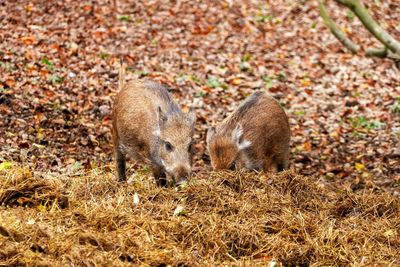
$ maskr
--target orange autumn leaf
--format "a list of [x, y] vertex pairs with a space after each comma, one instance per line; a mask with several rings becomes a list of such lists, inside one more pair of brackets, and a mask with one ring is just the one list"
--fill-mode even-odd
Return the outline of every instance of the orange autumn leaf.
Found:
[[8, 78], [5, 82], [8, 86], [8, 87], [12, 88], [15, 87], [16, 83], [14, 79], [10, 78]]
[[25, 54], [25, 57], [28, 59], [33, 61], [37, 59], [37, 55], [35, 51], [32, 49], [28, 50], [27, 50]]
[[38, 68], [34, 65], [29, 65], [27, 68], [28, 75], [29, 74], [33, 74], [37, 69]]
[[41, 77], [46, 76], [49, 74], [48, 70], [44, 69], [41, 69], [40, 72], [40, 76], [43, 76]]
[[244, 81], [239, 77], [232, 79], [231, 82], [233, 85], [238, 85], [242, 83]]
[[31, 35], [27, 36], [25, 36], [20, 38], [21, 42], [26, 45], [30, 45], [36, 43], [37, 41], [35, 36]]
[[306, 87], [306, 86], [310, 86], [311, 85], [311, 81], [308, 79], [304, 79], [300, 80], [300, 82], [301, 86]]
[[83, 10], [87, 11], [91, 11], [92, 7], [91, 5], [84, 5], [83, 8]]
[[32, 199], [25, 197], [19, 197], [17, 200], [18, 203], [22, 205], [22, 204], [27, 203], [31, 203], [32, 201]]
[[312, 146], [310, 142], [307, 142], [303, 144], [303, 148], [304, 150], [309, 152], [310, 151], [312, 150]]

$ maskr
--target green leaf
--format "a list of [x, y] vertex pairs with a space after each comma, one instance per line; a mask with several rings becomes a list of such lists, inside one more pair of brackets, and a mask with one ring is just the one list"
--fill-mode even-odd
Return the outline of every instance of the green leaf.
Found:
[[285, 81], [286, 79], [286, 74], [284, 72], [280, 72], [277, 76], [276, 79], [279, 81]]
[[248, 63], [250, 62], [244, 61], [240, 63], [239, 66], [240, 70], [245, 71], [250, 69], [251, 67], [252, 66]]
[[221, 86], [221, 84], [216, 77], [210, 77], [207, 82], [207, 85], [212, 88], [216, 88]]
[[357, 129], [358, 128], [363, 128], [369, 130], [375, 129], [379, 129], [384, 125], [385, 125], [384, 123], [376, 120], [368, 120], [363, 116], [360, 116], [351, 118], [348, 119], [351, 124], [353, 128]]
[[298, 116], [302, 116], [306, 115], [306, 111], [304, 110], [298, 110], [294, 111], [294, 114]]
[[49, 69], [53, 69], [54, 68], [54, 64], [48, 59], [47, 58], [43, 58], [41, 61], [42, 64], [47, 66]]
[[121, 21], [125, 21], [130, 22], [132, 20], [130, 16], [128, 15], [117, 15], [117, 19]]
[[311, 28], [314, 29], [316, 28], [317, 22], [318, 21], [314, 21], [311, 25]]
[[272, 87], [273, 87], [275, 78], [274, 76], [266, 76], [262, 77], [262, 79], [265, 83], [267, 88], [268, 89]]
[[76, 161], [76, 163], [75, 161], [71, 167], [73, 170], [77, 170], [83, 167], [82, 163], [80, 161]]
[[271, 21], [273, 18], [273, 16], [269, 14], [260, 14], [255, 17], [257, 18], [255, 18], [258, 23], [262, 23]]
[[150, 73], [146, 70], [135, 70], [134, 73], [140, 77], [144, 77], [148, 75]]
[[196, 99], [197, 98], [201, 98], [207, 95], [206, 94], [205, 92], [199, 92], [195, 94]]
[[49, 81], [51, 81], [53, 83], [62, 83], [64, 80], [65, 79], [56, 75], [53, 75], [49, 77]]
[[202, 82], [197, 76], [193, 75], [190, 77], [191, 80], [198, 85], [201, 85], [202, 83]]
[[351, 22], [355, 17], [355, 14], [351, 11], [348, 11], [347, 16]]
[[12, 167], [12, 163], [8, 162], [4, 162], [0, 163], [0, 171], [4, 170], [9, 169]]
[[177, 75], [173, 77], [175, 83], [180, 83], [188, 81], [191, 78], [187, 75]]
[[5, 63], [1, 61], [0, 62], [0, 68], [1, 68], [7, 71], [11, 71], [13, 68], [13, 66], [9, 63]]
[[400, 97], [397, 97], [397, 99], [393, 105], [392, 105], [391, 109], [393, 113], [400, 113]]
[[266, 86], [268, 90], [270, 88], [273, 87], [273, 81], [270, 81], [266, 82]]
[[105, 52], [101, 52], [100, 54], [100, 58], [102, 59], [106, 59], [110, 57], [110, 54], [109, 54]]
[[242, 61], [245, 62], [247, 62], [251, 60], [252, 59], [252, 55], [250, 54], [246, 54], [242, 57]]

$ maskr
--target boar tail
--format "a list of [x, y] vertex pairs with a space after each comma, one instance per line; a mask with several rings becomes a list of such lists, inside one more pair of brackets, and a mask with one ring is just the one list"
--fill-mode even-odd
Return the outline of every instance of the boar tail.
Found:
[[120, 59], [119, 74], [118, 87], [119, 91], [121, 91], [124, 85], [126, 71], [126, 67], [125, 63], [121, 60]]

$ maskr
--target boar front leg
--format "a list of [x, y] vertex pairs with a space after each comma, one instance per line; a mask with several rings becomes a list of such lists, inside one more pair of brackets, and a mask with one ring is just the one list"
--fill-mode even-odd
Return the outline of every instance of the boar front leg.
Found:
[[126, 179], [126, 158], [124, 153], [118, 148], [115, 149], [116, 164], [117, 172], [119, 181], [125, 181]]
[[161, 187], [166, 187], [167, 185], [167, 180], [165, 172], [163, 168], [158, 166], [153, 166], [152, 171], [153, 169], [153, 174], [155, 178], [157, 185]]

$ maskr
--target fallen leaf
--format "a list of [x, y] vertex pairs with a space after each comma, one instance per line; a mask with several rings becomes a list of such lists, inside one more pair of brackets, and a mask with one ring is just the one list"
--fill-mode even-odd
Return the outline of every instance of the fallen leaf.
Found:
[[354, 164], [356, 170], [359, 171], [365, 168], [365, 166], [361, 163], [356, 162], [355, 165]]
[[45, 206], [40, 204], [40, 205], [37, 206], [37, 209], [42, 212], [45, 212], [46, 211], [46, 207]]
[[31, 219], [28, 219], [26, 223], [29, 225], [32, 225], [36, 223], [35, 219], [29, 218]]
[[184, 211], [184, 206], [182, 205], [178, 205], [174, 211], [173, 214], [175, 216], [183, 215]]
[[12, 163], [10, 162], [5, 162], [7, 161], [0, 163], [0, 171], [4, 170], [9, 169], [12, 167]]
[[312, 146], [310, 142], [307, 142], [303, 144], [303, 146], [304, 150], [310, 152], [308, 151], [312, 151]]
[[391, 229], [387, 230], [384, 234], [384, 236], [388, 238], [394, 236], [395, 234], [395, 232]]
[[135, 192], [133, 197], [133, 201], [134, 205], [138, 205], [139, 203], [139, 197], [137, 193]]
[[32, 203], [32, 199], [31, 198], [23, 197], [19, 197], [17, 200], [17, 202], [21, 205], [25, 204], [26, 203]]
[[30, 36], [25, 36], [20, 38], [21, 42], [26, 45], [30, 45], [36, 43], [36, 37], [32, 35], [28, 35]]
[[244, 81], [240, 78], [235, 78], [231, 80], [231, 83], [234, 85], [238, 85], [242, 83]]

